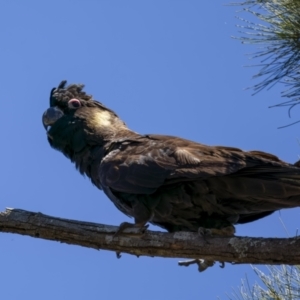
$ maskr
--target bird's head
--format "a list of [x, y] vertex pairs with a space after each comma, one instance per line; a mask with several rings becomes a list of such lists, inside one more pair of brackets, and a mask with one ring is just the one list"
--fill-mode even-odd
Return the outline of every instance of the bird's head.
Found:
[[80, 84], [74, 84], [66, 86], [67, 81], [62, 81], [57, 88], [52, 89], [50, 95], [50, 107], [44, 113], [42, 118], [43, 124], [47, 132], [49, 142], [52, 147], [62, 152], [68, 157], [72, 159], [78, 153], [82, 153], [86, 147], [91, 147], [95, 145], [100, 145], [106, 141], [114, 137], [118, 131], [127, 128], [124, 122], [120, 120], [114, 112], [99, 102], [94, 100], [92, 96], [87, 94], [83, 91], [84, 85]]

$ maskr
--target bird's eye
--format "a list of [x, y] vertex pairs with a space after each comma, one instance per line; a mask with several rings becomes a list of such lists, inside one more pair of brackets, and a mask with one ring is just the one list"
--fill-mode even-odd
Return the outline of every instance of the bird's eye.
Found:
[[77, 99], [74, 98], [74, 99], [69, 100], [68, 103], [68, 107], [72, 109], [76, 109], [80, 107], [81, 107], [81, 102]]

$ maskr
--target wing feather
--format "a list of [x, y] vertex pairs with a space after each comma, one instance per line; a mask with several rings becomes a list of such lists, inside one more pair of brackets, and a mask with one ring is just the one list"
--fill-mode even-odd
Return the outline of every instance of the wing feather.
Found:
[[148, 136], [139, 137], [137, 141], [128, 142], [109, 153], [103, 160], [100, 167], [100, 176], [102, 184], [117, 191], [129, 193], [144, 194], [151, 194], [160, 187], [165, 184], [169, 184], [177, 181], [202, 180], [217, 176], [224, 176], [236, 173], [242, 170], [246, 173], [252, 173], [257, 174], [255, 167], [260, 167], [261, 172], [271, 172], [283, 164], [277, 157], [260, 152], [244, 152], [236, 148], [222, 147], [211, 147], [175, 137], [165, 136]]

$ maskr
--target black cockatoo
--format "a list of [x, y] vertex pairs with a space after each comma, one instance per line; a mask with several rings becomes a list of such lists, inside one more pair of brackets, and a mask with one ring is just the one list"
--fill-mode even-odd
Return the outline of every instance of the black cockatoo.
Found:
[[296, 207], [300, 205], [300, 167], [283, 162], [273, 155], [258, 151], [246, 152], [236, 148], [204, 145], [177, 137], [161, 135], [142, 135], [130, 130], [117, 114], [83, 91], [84, 84], [66, 86], [66, 81], [62, 81], [57, 88], [52, 89], [50, 97], [50, 107], [44, 113], [42, 118], [51, 147], [60, 151], [74, 163], [81, 174], [86, 174], [96, 186], [104, 192], [117, 208], [127, 215], [134, 218], [135, 226], [143, 226], [148, 222], [166, 229], [170, 232], [181, 231], [197, 232], [199, 228], [210, 229], [217, 234], [226, 235], [234, 235], [234, 225], [255, 221], [269, 215], [278, 209]]

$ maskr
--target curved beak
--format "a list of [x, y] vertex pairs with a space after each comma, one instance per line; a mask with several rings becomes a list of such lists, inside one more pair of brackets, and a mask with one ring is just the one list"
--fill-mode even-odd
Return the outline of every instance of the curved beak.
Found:
[[45, 129], [47, 130], [48, 126], [50, 126], [54, 124], [57, 120], [63, 116], [63, 113], [59, 108], [55, 107], [49, 107], [44, 113], [42, 117], [42, 121]]

